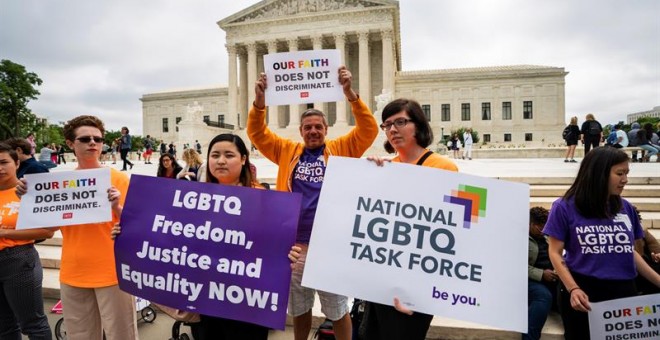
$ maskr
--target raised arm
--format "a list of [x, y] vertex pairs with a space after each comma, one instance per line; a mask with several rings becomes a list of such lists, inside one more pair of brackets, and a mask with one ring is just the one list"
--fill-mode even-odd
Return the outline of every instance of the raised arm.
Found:
[[259, 109], [265, 109], [265, 91], [267, 87], [267, 79], [266, 74], [262, 72], [259, 76], [255, 84], [255, 95], [254, 106]]
[[351, 112], [355, 119], [355, 127], [349, 133], [338, 138], [335, 145], [336, 149], [336, 154], [344, 156], [355, 157], [361, 157], [366, 150], [370, 147], [378, 135], [379, 129], [376, 120], [374, 116], [366, 104], [352, 89], [352, 74], [345, 66], [341, 66], [338, 70], [339, 81], [342, 86], [343, 91], [351, 106]]
[[[265, 90], [267, 87], [267, 78], [265, 73], [261, 73], [255, 83], [255, 99], [248, 115], [247, 124], [247, 133], [249, 138], [253, 144], [263, 155], [263, 156], [276, 163], [279, 163], [280, 151], [286, 143], [294, 143], [289, 140], [282, 138], [270, 130], [266, 123], [266, 113]], [[296, 117], [291, 118], [296, 120]]]
[[357, 100], [358, 98], [357, 94], [353, 91], [352, 86], [352, 75], [350, 71], [343, 64], [338, 70], [338, 76], [339, 82], [342, 87], [344, 94], [348, 100], [352, 102]]

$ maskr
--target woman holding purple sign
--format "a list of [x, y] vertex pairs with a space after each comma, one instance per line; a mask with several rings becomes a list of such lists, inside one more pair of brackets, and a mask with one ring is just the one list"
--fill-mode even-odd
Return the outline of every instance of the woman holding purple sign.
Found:
[[554, 202], [547, 222], [543, 231], [549, 238], [549, 253], [550, 259], [561, 280], [559, 306], [565, 330], [565, 339], [590, 339], [590, 332], [587, 312], [591, 310], [590, 303], [635, 296], [637, 295], [635, 280], [638, 273], [660, 288], [660, 275], [652, 270], [638, 253], [634, 251], [634, 241], [644, 236], [638, 216], [631, 204], [620, 196], [628, 181], [629, 159], [625, 152], [614, 148], [596, 148], [585, 155], [576, 178], [563, 197]]
[[[224, 185], [250, 187], [260, 189], [264, 189], [253, 176], [250, 170], [249, 152], [244, 142], [239, 136], [231, 134], [220, 134], [211, 140], [209, 144], [206, 162], [206, 182]], [[247, 322], [205, 315], [201, 315], [201, 321], [193, 331], [195, 340], [254, 340], [267, 339], [269, 330], [267, 327]], [[296, 262], [301, 248], [293, 246], [288, 255], [291, 262]], [[117, 225], [112, 230], [113, 237], [121, 232], [121, 227]], [[174, 159], [168, 154], [164, 154], [160, 159]]]
[[[239, 136], [231, 134], [220, 134], [210, 141], [207, 156], [206, 181], [210, 183], [216, 183], [225, 185], [242, 186], [263, 189], [256, 179], [251, 176], [248, 148]], [[259, 325], [246, 322], [209, 316], [201, 315], [202, 340], [238, 340], [242, 339], [249, 340], [268, 339], [268, 328]]]
[[0, 325], [0, 339], [21, 339], [21, 333], [27, 335], [29, 339], [51, 339], [51, 331], [43, 309], [42, 286], [43, 272], [38, 253], [33, 244], [35, 239], [51, 238], [54, 231], [47, 229], [37, 229], [15, 230], [20, 200], [16, 194], [15, 188], [19, 181], [16, 175], [16, 171], [18, 167], [18, 156], [15, 150], [7, 144], [0, 142], [0, 269]]

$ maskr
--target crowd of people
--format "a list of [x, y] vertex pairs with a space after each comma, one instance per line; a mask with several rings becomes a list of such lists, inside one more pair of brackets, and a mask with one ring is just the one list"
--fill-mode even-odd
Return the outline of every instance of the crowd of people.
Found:
[[[658, 135], [660, 132], [660, 123], [654, 128], [653, 124], [649, 123], [645, 123], [643, 127], [638, 122], [632, 123], [628, 132], [624, 131], [621, 123], [614, 124], [610, 126], [610, 132], [606, 137], [604, 134], [604, 127], [595, 118], [591, 113], [586, 115], [585, 120], [579, 128], [578, 125], [578, 118], [574, 116], [562, 132], [562, 137], [566, 143], [567, 147], [564, 162], [577, 162], [574, 158], [574, 152], [580, 140], [584, 146], [584, 153], [586, 155], [591, 150], [602, 145], [622, 149], [628, 147], [638, 147], [642, 149], [640, 158], [637, 151], [632, 151], [632, 162], [649, 162], [653, 156], [657, 156], [660, 151], [660, 141]], [[660, 162], [660, 157], [656, 157], [656, 162]]]
[[[530, 209], [528, 274], [529, 330], [523, 339], [538, 339], [549, 311], [555, 301], [563, 319], [567, 339], [589, 339], [587, 312], [593, 302], [659, 291], [660, 283], [658, 268], [660, 244], [642, 229], [639, 215], [631, 204], [621, 196], [629, 170], [629, 156], [619, 149], [594, 147], [595, 135], [588, 134], [596, 120], [591, 116], [571, 138], [577, 144], [578, 138], [592, 149], [583, 159], [575, 180], [563, 197], [556, 200], [550, 211], [537, 207]], [[295, 340], [307, 339], [311, 329], [314, 298], [318, 293], [322, 311], [332, 323], [336, 340], [352, 339], [354, 325], [349, 314], [348, 297], [305, 287], [301, 284], [315, 215], [329, 155], [360, 158], [377, 137], [379, 125], [366, 104], [352, 88], [352, 73], [342, 65], [337, 76], [355, 119], [355, 125], [347, 134], [329, 139], [326, 113], [311, 107], [300, 115], [301, 142], [281, 137], [268, 128], [266, 106], [267, 76], [261, 73], [255, 83], [255, 99], [248, 115], [247, 134], [252, 144], [266, 158], [279, 166], [275, 190], [301, 193], [302, 204], [296, 239], [287, 256], [291, 262], [291, 280], [288, 310], [293, 319]], [[60, 228], [63, 238], [60, 277], [61, 294], [68, 339], [138, 339], [133, 297], [119, 289], [115, 266], [113, 239], [121, 233], [121, 216], [129, 182], [127, 174], [111, 168], [111, 186], [105, 194], [112, 207], [112, 221]], [[26, 139], [10, 139], [0, 144], [0, 243], [0, 339], [20, 339], [20, 332], [32, 339], [51, 339], [41, 296], [42, 271], [34, 245], [35, 240], [52, 237], [54, 228], [15, 230], [17, 206], [28, 188], [23, 174], [47, 172], [49, 168], [33, 158], [35, 147]], [[183, 151], [184, 166], [178, 165], [175, 146], [160, 142], [157, 176], [225, 185], [264, 189], [257, 179], [245, 141], [235, 134], [221, 134], [209, 141], [205, 159], [199, 142]], [[405, 163], [451, 171], [460, 171], [453, 161], [428, 149], [434, 134], [420, 105], [415, 100], [400, 98], [389, 102], [382, 110], [380, 128], [386, 136], [384, 148], [393, 158], [371, 156], [367, 159], [380, 167], [387, 162]], [[392, 304], [366, 303], [366, 315], [361, 325], [360, 339], [425, 339], [433, 316], [408, 309], [393, 295]], [[73, 118], [64, 125], [66, 144], [74, 152], [79, 170], [101, 168], [105, 129], [98, 117], [84, 115]], [[592, 225], [617, 226], [629, 222], [625, 234], [637, 251], [600, 254], [583, 253], [577, 240], [579, 227]], [[268, 339], [268, 328], [251, 323], [203, 315], [193, 331], [195, 339]], [[124, 170], [130, 169], [133, 163], [126, 158], [131, 142], [128, 128], [122, 128], [122, 135], [118, 143]], [[468, 146], [472, 136], [469, 129], [463, 137], [465, 147], [463, 157], [472, 158]], [[451, 139], [458, 145], [458, 135], [454, 134]], [[294, 176], [295, 172], [315, 176]], [[577, 127], [577, 117], [570, 124]], [[156, 144], [151, 139], [150, 152]]]

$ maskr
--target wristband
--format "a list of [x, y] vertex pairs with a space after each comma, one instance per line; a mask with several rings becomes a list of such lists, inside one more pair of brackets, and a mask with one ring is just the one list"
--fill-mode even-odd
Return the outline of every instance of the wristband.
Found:
[[581, 291], [581, 288], [579, 287], [575, 287], [569, 290], [569, 295], [575, 290], [580, 289]]

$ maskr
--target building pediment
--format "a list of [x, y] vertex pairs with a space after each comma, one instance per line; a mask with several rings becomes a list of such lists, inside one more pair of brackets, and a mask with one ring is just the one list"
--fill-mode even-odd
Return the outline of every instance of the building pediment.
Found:
[[392, 0], [374, 0], [370, 1], [362, 0], [264, 0], [230, 16], [219, 21], [218, 25], [222, 28], [236, 24], [240, 24], [253, 22], [284, 19], [288, 17], [292, 17], [314, 15], [327, 15], [333, 12], [338, 12], [376, 8], [381, 7], [398, 6], [398, 1]]

